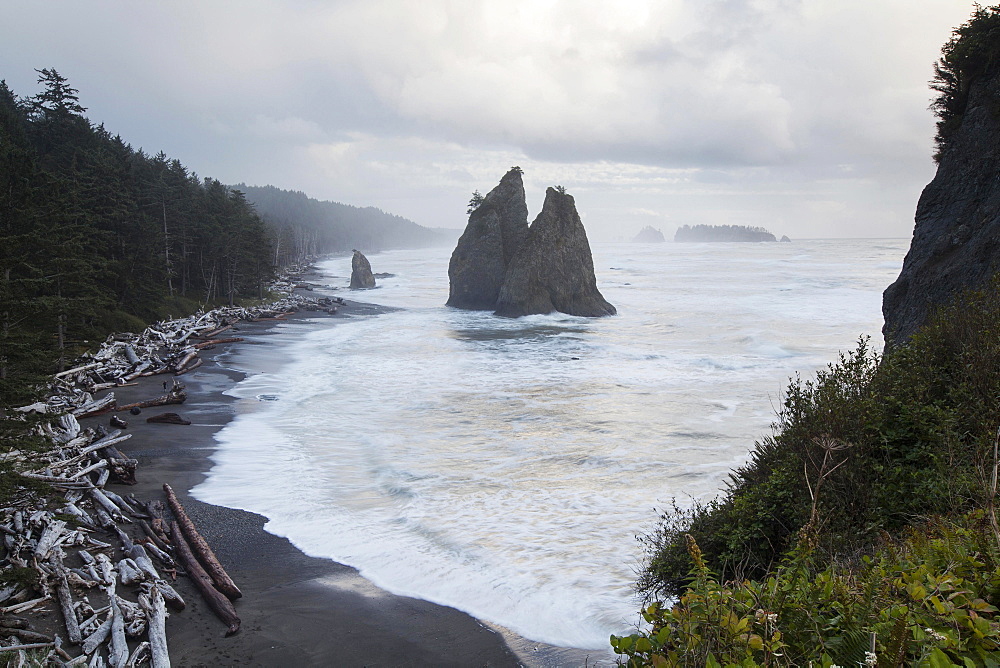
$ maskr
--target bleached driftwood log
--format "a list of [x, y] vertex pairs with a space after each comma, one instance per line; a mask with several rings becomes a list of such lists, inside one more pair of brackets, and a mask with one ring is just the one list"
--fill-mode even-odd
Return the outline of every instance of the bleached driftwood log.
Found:
[[148, 624], [148, 634], [151, 657], [151, 668], [169, 668], [170, 664], [165, 627], [166, 611], [164, 599], [158, 589], [154, 587], [139, 596], [139, 604], [146, 613]]
[[66, 576], [66, 570], [63, 565], [61, 551], [57, 551], [50, 557], [49, 561], [56, 579], [56, 589], [68, 636], [70, 642], [79, 645], [82, 641], [82, 636], [73, 605], [72, 594]]
[[121, 406], [118, 406], [116, 410], [120, 411], [129, 410], [133, 408], [143, 408], [184, 403], [186, 399], [186, 394], [183, 390], [183, 386], [176, 386], [170, 392], [154, 399], [136, 402]]

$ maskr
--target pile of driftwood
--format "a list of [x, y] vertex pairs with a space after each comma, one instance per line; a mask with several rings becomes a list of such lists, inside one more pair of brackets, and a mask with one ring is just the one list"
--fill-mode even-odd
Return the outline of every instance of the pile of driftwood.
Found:
[[[53, 444], [45, 453], [16, 450], [0, 455], [1, 460], [14, 463], [22, 476], [52, 489], [49, 495], [25, 494], [22, 502], [0, 509], [0, 533], [4, 549], [0, 567], [0, 582], [18, 584], [0, 585], [0, 650], [12, 665], [102, 666], [169, 666], [165, 626], [168, 606], [180, 611], [186, 604], [170, 583], [180, 574], [186, 574], [231, 634], [238, 632], [240, 621], [231, 601], [241, 595], [167, 484], [163, 487], [173, 520], [168, 520], [163, 501], [142, 502], [130, 495], [124, 498], [106, 487], [107, 483], [135, 484], [136, 462], [116, 448], [132, 435], [102, 427], [82, 429], [77, 418], [184, 402], [185, 388], [174, 378], [161, 397], [120, 405], [112, 391], [97, 399], [95, 393], [133, 383], [138, 377], [165, 374], [181, 375], [201, 366], [200, 351], [217, 344], [240, 341], [231, 331], [241, 321], [281, 320], [301, 308], [334, 313], [344, 302], [339, 297], [314, 299], [291, 295], [267, 306], [253, 308], [231, 307], [158, 323], [141, 333], [110, 336], [101, 347], [52, 379], [46, 399], [15, 410], [53, 417], [34, 430]], [[38, 630], [26, 616], [43, 620], [36, 612], [58, 608], [63, 625]], [[127, 426], [117, 415], [111, 425]]]
[[87, 417], [115, 411], [182, 403], [186, 397], [177, 382], [165, 395], [147, 401], [121, 405], [112, 391], [97, 400], [94, 393], [127, 385], [140, 377], [163, 374], [182, 375], [196, 369], [203, 363], [198, 353], [219, 344], [237, 342], [243, 339], [231, 335], [234, 327], [241, 322], [256, 322], [283, 319], [300, 309], [319, 310], [333, 314], [344, 301], [338, 297], [314, 299], [290, 294], [281, 300], [263, 307], [224, 307], [185, 318], [159, 322], [139, 334], [118, 334], [110, 336], [95, 353], [82, 356], [72, 368], [56, 374], [48, 387], [48, 399], [17, 409], [23, 412], [58, 414], [68, 412], [78, 417]]
[[[227, 628], [227, 636], [239, 631], [240, 621], [230, 601], [241, 595], [193, 524], [168, 484], [163, 486], [173, 519], [168, 525], [163, 501], [143, 503], [131, 496], [124, 497], [105, 487], [107, 482], [134, 483], [134, 465], [121, 466], [126, 457], [114, 446], [130, 437], [119, 430], [108, 433], [103, 427], [82, 429], [73, 414], [65, 414], [40, 429], [54, 440], [55, 448], [43, 453], [11, 452], [5, 457], [17, 459], [23, 468], [21, 476], [50, 486], [59, 501], [33, 509], [38, 503], [0, 509], [0, 530], [4, 548], [3, 571], [6, 581], [19, 581], [0, 590], [0, 652], [13, 652], [26, 662], [26, 650], [46, 650], [45, 665], [126, 667], [149, 662], [153, 667], [169, 666], [165, 625], [166, 609], [182, 610], [186, 604], [171, 584], [181, 570], [188, 575]], [[45, 606], [59, 609], [65, 633], [47, 635], [31, 628], [28, 619], [19, 615]]]

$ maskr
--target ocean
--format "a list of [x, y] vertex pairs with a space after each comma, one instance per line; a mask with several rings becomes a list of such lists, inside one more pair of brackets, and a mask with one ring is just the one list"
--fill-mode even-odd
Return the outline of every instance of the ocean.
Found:
[[610, 633], [628, 633], [640, 620], [633, 585], [644, 555], [637, 537], [655, 528], [660, 509], [714, 497], [732, 468], [744, 462], [756, 439], [768, 434], [790, 376], [810, 376], [867, 335], [881, 349], [881, 292], [897, 277], [909, 240], [887, 240], [806, 240], [789, 243], [592, 244], [599, 289], [618, 310], [618, 316], [591, 320], [558, 314], [511, 319], [447, 308], [449, 248], [382, 252], [368, 256], [374, 271], [392, 273], [370, 291], [349, 292], [350, 257], [331, 258], [318, 265], [342, 297], [396, 308], [384, 314], [339, 320], [317, 319], [279, 324], [266, 349], [239, 346], [224, 363], [249, 375], [229, 392], [238, 398], [236, 419], [219, 432], [213, 469], [193, 494], [204, 501], [266, 515], [268, 531], [288, 538], [304, 552], [354, 566], [369, 580], [388, 591], [449, 605], [536, 642], [607, 651]]

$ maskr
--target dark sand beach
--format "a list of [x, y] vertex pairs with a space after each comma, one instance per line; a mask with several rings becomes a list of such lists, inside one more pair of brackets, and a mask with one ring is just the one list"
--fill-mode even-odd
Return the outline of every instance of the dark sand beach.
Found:
[[[242, 631], [230, 638], [188, 580], [180, 576], [176, 586], [189, 605], [184, 611], [172, 614], [167, 622], [170, 656], [175, 666], [515, 666], [519, 665], [558, 666], [595, 665], [594, 658], [586, 651], [551, 647], [493, 630], [459, 610], [417, 599], [393, 595], [372, 585], [352, 568], [332, 561], [308, 557], [286, 540], [263, 531], [265, 518], [256, 514], [202, 503], [191, 497], [188, 491], [205, 479], [215, 447], [214, 434], [234, 416], [234, 399], [222, 393], [244, 376], [224, 366], [224, 357], [231, 346], [266, 346], [273, 323], [241, 323], [236, 334], [247, 340], [203, 351], [204, 366], [179, 378], [186, 386], [188, 398], [183, 405], [144, 409], [140, 416], [124, 414], [132, 438], [119, 446], [139, 462], [137, 486], [110, 486], [121, 494], [133, 493], [141, 500], [163, 499], [162, 483], [169, 483], [244, 595], [234, 604], [242, 620]], [[164, 376], [142, 377], [137, 385], [115, 389], [120, 404], [162, 395]], [[371, 316], [378, 309], [350, 302], [336, 316], [302, 312], [293, 319], [322, 318], [320, 326], [334, 326], [343, 318]], [[172, 411], [191, 421], [192, 425], [146, 424], [146, 417]], [[85, 426], [109, 421], [107, 415], [81, 421]]]

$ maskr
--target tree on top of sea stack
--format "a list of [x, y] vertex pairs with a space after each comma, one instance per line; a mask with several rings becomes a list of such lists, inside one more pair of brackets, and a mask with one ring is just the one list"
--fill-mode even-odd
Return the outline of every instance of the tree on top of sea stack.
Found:
[[508, 267], [495, 310], [497, 315], [515, 317], [525, 315], [550, 313], [556, 311], [577, 316], [596, 317], [616, 314], [616, 308], [605, 300], [597, 288], [592, 255], [586, 233], [576, 208], [574, 198], [561, 187], [547, 189], [542, 211], [531, 225], [526, 239]]
[[351, 289], [370, 289], [376, 286], [375, 281], [370, 264], [366, 257], [359, 251], [355, 249], [352, 261], [352, 272], [350, 286]]
[[511, 169], [487, 195], [483, 196], [476, 192], [470, 202], [468, 224], [453, 253], [449, 265], [450, 288], [447, 306], [475, 310], [494, 310], [508, 265], [528, 234], [527, 210], [521, 170], [516, 167]]

